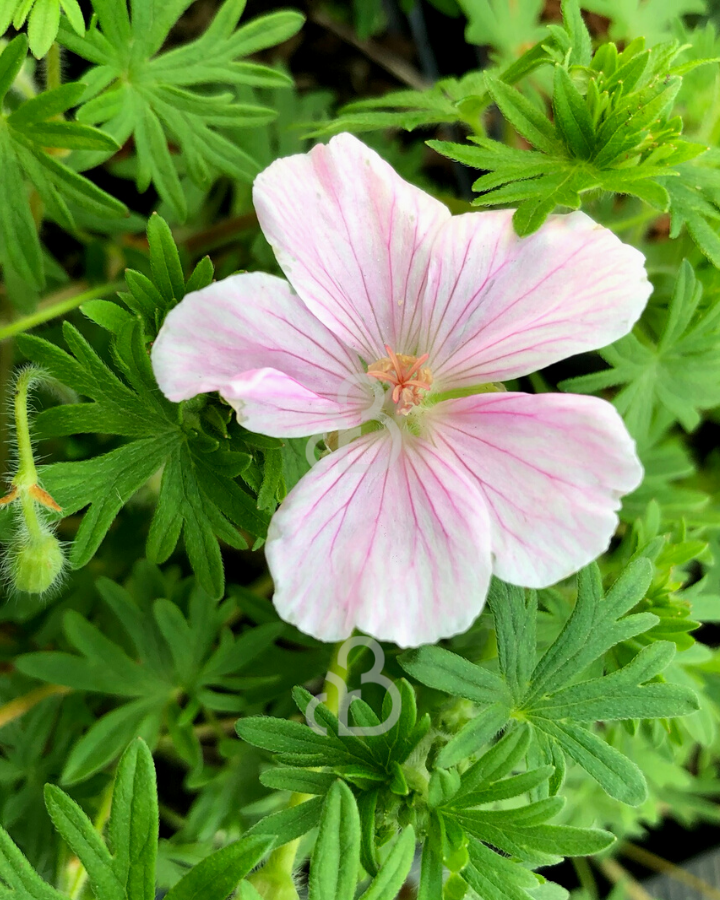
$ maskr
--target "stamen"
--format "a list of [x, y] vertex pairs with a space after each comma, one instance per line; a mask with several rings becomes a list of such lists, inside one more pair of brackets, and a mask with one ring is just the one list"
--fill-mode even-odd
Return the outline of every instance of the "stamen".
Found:
[[410, 380], [415, 373], [419, 371], [422, 366], [427, 360], [430, 356], [427, 353], [417, 359], [415, 363], [412, 367], [405, 375], [405, 380]]
[[399, 379], [402, 379], [402, 367], [396, 355], [389, 345], [385, 344], [385, 348], [398, 376]]
[[431, 390], [433, 380], [431, 370], [424, 366], [430, 355], [426, 353], [419, 357], [414, 357], [396, 353], [387, 343], [385, 347], [388, 356], [368, 366], [368, 375], [376, 378], [392, 386], [391, 397], [397, 408], [397, 412], [402, 415], [408, 415], [412, 409], [423, 401], [425, 392]]

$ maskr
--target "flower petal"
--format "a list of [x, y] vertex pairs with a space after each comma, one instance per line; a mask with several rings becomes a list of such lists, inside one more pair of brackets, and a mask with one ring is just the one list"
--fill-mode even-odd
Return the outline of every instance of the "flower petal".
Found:
[[354, 428], [368, 417], [362, 408], [355, 408], [314, 393], [287, 375], [274, 369], [266, 368], [246, 372], [228, 382], [222, 389], [222, 395], [236, 411], [238, 420], [247, 430], [275, 437], [304, 437], [328, 431]]
[[427, 345], [418, 352], [429, 352], [434, 379], [446, 389], [509, 379], [534, 372], [568, 356], [607, 345], [629, 332], [644, 308], [652, 288], [646, 277], [643, 255], [581, 212], [552, 217], [533, 235], [520, 239], [513, 231], [511, 210], [458, 215], [442, 227], [434, 243], [423, 304]]
[[233, 405], [243, 410], [247, 427], [274, 436], [294, 436], [358, 425], [366, 418], [365, 410], [372, 403], [373, 394], [358, 357], [310, 313], [284, 280], [258, 272], [235, 275], [186, 296], [167, 316], [152, 350], [153, 367], [161, 390], [175, 403], [215, 389]]
[[424, 441], [386, 430], [362, 437], [320, 461], [287, 496], [271, 521], [266, 549], [269, 567], [276, 586], [274, 602], [281, 617], [323, 641], [335, 641], [348, 637], [354, 628], [405, 647], [431, 642], [466, 630], [478, 615], [485, 600], [490, 577], [489, 532], [486, 508], [477, 489], [446, 454]]
[[387, 356], [383, 345], [390, 344], [396, 352], [413, 354], [419, 323], [419, 303], [432, 241], [441, 224], [451, 217], [444, 205], [402, 179], [372, 150], [348, 133], [335, 136], [327, 146], [317, 145], [311, 152], [277, 160], [256, 178], [254, 189], [254, 202], [262, 228], [289, 280], [312, 312], [368, 362]]
[[442, 450], [454, 452], [459, 466], [479, 485], [486, 500], [491, 520], [494, 574], [504, 580], [527, 587], [545, 587], [562, 579], [598, 557], [607, 547], [616, 528], [620, 497], [638, 487], [643, 474], [632, 440], [614, 406], [598, 398], [557, 394], [493, 393], [447, 401], [434, 408], [430, 414], [436, 443]]

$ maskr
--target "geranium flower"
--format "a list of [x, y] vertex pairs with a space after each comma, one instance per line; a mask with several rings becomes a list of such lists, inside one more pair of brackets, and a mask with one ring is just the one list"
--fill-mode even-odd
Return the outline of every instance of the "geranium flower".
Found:
[[376, 153], [346, 133], [309, 152], [276, 161], [255, 180], [254, 200], [261, 227], [289, 281], [259, 273], [237, 274], [188, 296], [169, 314], [152, 351], [159, 387], [173, 402], [218, 390], [248, 429], [281, 438], [340, 432], [328, 443], [339, 447], [317, 462], [281, 504], [270, 523], [266, 551], [280, 616], [326, 642], [346, 638], [354, 628], [401, 646], [414, 646], [465, 631], [481, 611], [492, 575], [521, 586], [543, 588], [573, 573], [605, 551], [615, 529], [620, 498], [639, 484], [642, 472], [633, 443], [615, 409], [602, 399], [564, 394], [501, 392], [492, 385], [531, 373], [572, 355], [607, 345], [629, 332], [651, 293], [641, 254], [580, 212], [553, 217], [533, 236], [518, 239], [511, 226], [512, 211], [474, 212], [453, 217], [442, 203], [401, 179]]

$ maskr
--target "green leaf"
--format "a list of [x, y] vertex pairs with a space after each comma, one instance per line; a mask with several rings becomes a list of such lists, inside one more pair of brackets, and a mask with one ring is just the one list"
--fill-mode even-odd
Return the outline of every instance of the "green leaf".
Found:
[[653, 578], [653, 568], [648, 559], [641, 558], [632, 562], [621, 574], [605, 598], [598, 568], [594, 565], [582, 570], [578, 576], [578, 589], [576, 606], [561, 633], [538, 662], [532, 674], [532, 688], [530, 699], [553, 692], [570, 681], [612, 646], [650, 628], [658, 620], [647, 614], [624, 615], [642, 600]]
[[307, 726], [296, 722], [267, 717], [249, 717], [238, 721], [236, 727], [237, 732], [240, 737], [255, 746], [281, 754], [285, 757], [295, 754], [303, 758], [303, 764], [312, 765], [336, 765], [349, 764], [355, 761], [355, 757], [338, 742], [328, 735], [318, 734]]
[[2, 101], [18, 75], [26, 59], [28, 45], [26, 36], [20, 33], [5, 46], [0, 57], [0, 101]]
[[534, 666], [536, 651], [536, 636], [537, 600], [534, 592], [529, 592], [527, 596], [522, 588], [510, 586], [496, 579], [492, 584], [488, 596], [488, 601], [495, 623], [496, 638], [498, 647], [498, 658], [500, 670], [516, 699], [520, 697], [526, 692]]
[[[160, 53], [168, 31], [189, 2], [185, 1], [132, 3], [132, 20], [125, 5], [119, 6], [109, 0], [101, 0], [95, 9], [99, 27], [81, 37], [61, 19], [58, 38], [68, 49], [98, 65], [84, 76], [93, 89], [86, 94], [87, 105], [78, 113], [79, 120], [100, 126], [122, 146], [132, 136], [137, 152], [136, 183], [142, 192], [152, 183], [179, 221], [187, 215], [186, 195], [178, 172], [182, 170], [203, 189], [221, 174], [250, 183], [261, 166], [241, 148], [231, 131], [254, 126], [273, 117], [274, 111], [254, 104], [234, 103], [234, 93], [210, 94], [207, 85], [233, 86], [271, 80], [276, 87], [289, 82], [266, 67], [241, 62], [242, 58], [293, 36], [301, 26], [304, 18], [295, 11], [278, 11], [235, 29], [244, 5], [227, 0], [203, 35], [190, 43]], [[75, 164], [80, 170], [92, 167], [107, 159], [107, 152], [83, 151], [76, 153]]]
[[72, 27], [78, 35], [83, 36], [85, 33], [85, 26], [83, 14], [77, 0], [60, 0], [60, 4], [68, 19]]
[[115, 140], [98, 129], [76, 123], [62, 122], [45, 122], [41, 124], [29, 124], [22, 127], [21, 134], [34, 143], [46, 148], [58, 148], [117, 151], [120, 147]]
[[1, 242], [4, 248], [4, 263], [12, 266], [23, 280], [39, 291], [44, 285], [43, 265], [40, 245], [35, 224], [25, 190], [18, 190], [18, 185], [24, 185], [23, 173], [14, 148], [9, 129], [0, 126], [0, 170], [3, 174], [0, 184], [0, 232]]
[[475, 754], [499, 732], [503, 729], [509, 719], [511, 710], [507, 704], [501, 702], [489, 706], [460, 729], [443, 748], [438, 757], [438, 765], [446, 767], [450, 767]]
[[487, 782], [494, 782], [510, 773], [525, 756], [529, 746], [531, 737], [530, 730], [526, 723], [516, 724], [507, 730], [503, 737], [476, 762], [462, 774], [461, 785], [455, 799], [459, 802], [469, 793], [476, 791]]
[[151, 702], [141, 699], [124, 705], [106, 714], [96, 721], [87, 732], [73, 747], [67, 759], [61, 778], [63, 784], [70, 786], [85, 780], [101, 770], [120, 754], [123, 748], [134, 738], [152, 732], [156, 725], [158, 712], [157, 701]]
[[163, 464], [168, 454], [168, 435], [136, 441], [102, 456], [75, 463], [56, 463], [45, 470], [44, 483], [67, 515], [91, 504], [83, 519], [70, 553], [70, 562], [76, 569], [86, 565], [94, 555], [119, 511], [130, 498]]
[[115, 873], [112, 858], [92, 823], [78, 805], [66, 794], [56, 786], [47, 784], [45, 788], [45, 800], [48, 812], [56, 828], [87, 871], [90, 884], [96, 896], [102, 896], [104, 900], [125, 900], [125, 890]]
[[81, 312], [94, 322], [112, 333], [117, 334], [131, 321], [131, 316], [118, 304], [111, 301], [97, 299], [84, 302], [80, 308]]
[[46, 55], [57, 35], [60, 19], [60, 5], [59, 0], [35, 0], [28, 24], [28, 36], [30, 49], [37, 59], [41, 59]]
[[318, 826], [323, 808], [323, 797], [315, 797], [296, 806], [285, 809], [265, 817], [249, 829], [246, 836], [271, 836], [275, 838], [275, 846], [281, 846], [302, 836]]
[[534, 722], [535, 726], [555, 741], [569, 757], [579, 763], [611, 797], [632, 806], [638, 806], [644, 802], [647, 797], [647, 787], [645, 779], [641, 771], [635, 763], [587, 729], [569, 722], [558, 723], [540, 718]]
[[701, 411], [720, 404], [720, 379], [713, 364], [720, 335], [720, 305], [710, 304], [701, 309], [702, 289], [689, 262], [685, 261], [680, 269], [667, 311], [655, 317], [652, 337], [631, 333], [600, 353], [612, 368], [563, 382], [560, 388], [581, 393], [593, 392], [611, 386], [622, 387], [613, 402], [622, 414], [630, 432], [643, 447], [647, 445], [654, 422], [663, 411], [670, 413], [686, 431], [693, 431], [701, 421]]
[[196, 865], [170, 889], [166, 896], [167, 900], [223, 900], [230, 895], [237, 885], [260, 861], [273, 845], [273, 837], [248, 836], [211, 854]]
[[466, 38], [469, 42], [492, 47], [502, 59], [515, 59], [520, 53], [523, 47], [541, 39], [545, 34], [540, 22], [540, 16], [543, 8], [541, 0], [520, 0], [516, 3], [509, 4], [501, 0], [458, 0], [458, 4], [468, 18]]
[[667, 718], [687, 715], [698, 709], [697, 697], [693, 691], [677, 685], [654, 683], [641, 686], [643, 682], [659, 674], [669, 663], [675, 653], [675, 645], [668, 641], [658, 641], [643, 649], [633, 660], [622, 668], [604, 677], [581, 682], [554, 693], [551, 697], [534, 705], [534, 713], [541, 716], [570, 719], [576, 722], [641, 718]]
[[324, 795], [337, 780], [333, 773], [317, 772], [301, 768], [289, 767], [279, 767], [262, 772], [260, 776], [261, 783], [271, 789], [318, 795]]
[[400, 835], [379, 871], [367, 889], [361, 896], [361, 900], [395, 900], [404, 884], [412, 866], [416, 845], [414, 829], [409, 825]]
[[570, 38], [572, 50], [570, 60], [570, 64], [581, 66], [589, 66], [592, 56], [592, 44], [590, 35], [581, 13], [578, 0], [562, 0], [561, 7], [564, 24]]
[[154, 283], [158, 288], [166, 303], [168, 310], [185, 296], [185, 282], [178, 252], [168, 224], [155, 212], [149, 219], [147, 232], [150, 249], [150, 260]]
[[9, 116], [8, 120], [12, 127], [21, 130], [25, 127], [49, 120], [65, 112], [78, 103], [84, 92], [86, 86], [77, 82], [71, 82], [39, 94], [25, 101]]
[[487, 89], [505, 117], [510, 121], [514, 128], [534, 146], [548, 154], [562, 154], [562, 148], [555, 130], [547, 117], [534, 106], [519, 92], [498, 79], [486, 75]]
[[506, 699], [509, 706], [512, 702], [512, 698], [505, 684], [495, 675], [484, 668], [476, 666], [459, 656], [441, 648], [427, 645], [414, 650], [408, 651], [399, 658], [399, 662], [407, 673], [428, 686], [480, 703], [492, 703]]
[[317, 839], [311, 861], [309, 879], [309, 900], [353, 900], [360, 868], [360, 820], [355, 798], [346, 784], [338, 779], [329, 790], [325, 799]]
[[432, 816], [430, 830], [423, 844], [421, 860], [420, 880], [418, 892], [418, 900], [434, 900], [442, 896], [443, 878], [443, 860], [439, 825], [437, 817]]
[[553, 106], [556, 124], [561, 131], [564, 139], [573, 155], [586, 159], [590, 158], [594, 150], [595, 138], [593, 122], [585, 100], [574, 85], [567, 71], [562, 66], [556, 66], [553, 96]]
[[140, 737], [129, 744], [119, 763], [114, 786], [111, 812], [108, 824], [108, 839], [113, 852], [113, 864], [116, 875], [125, 889], [128, 900], [153, 900], [155, 893], [155, 874], [159, 820], [155, 771], [152, 756], [144, 741]]
[[0, 826], [0, 876], [10, 889], [3, 895], [10, 900], [66, 900], [66, 895], [62, 894], [46, 883], [34, 870], [23, 854], [4, 829]]
[[154, 212], [148, 221], [148, 242], [150, 246], [150, 265], [152, 269], [154, 283], [162, 295], [169, 310], [185, 296], [185, 281], [179, 255], [169, 227], [166, 220]]

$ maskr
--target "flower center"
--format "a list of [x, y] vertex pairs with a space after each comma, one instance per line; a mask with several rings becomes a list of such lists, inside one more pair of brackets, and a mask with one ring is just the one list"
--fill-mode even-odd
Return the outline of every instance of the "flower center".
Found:
[[399, 414], [407, 416], [415, 406], [421, 403], [426, 392], [430, 390], [433, 382], [431, 369], [423, 366], [429, 355], [425, 354], [419, 357], [396, 353], [386, 344], [387, 356], [370, 365], [367, 374], [392, 386], [391, 396]]

